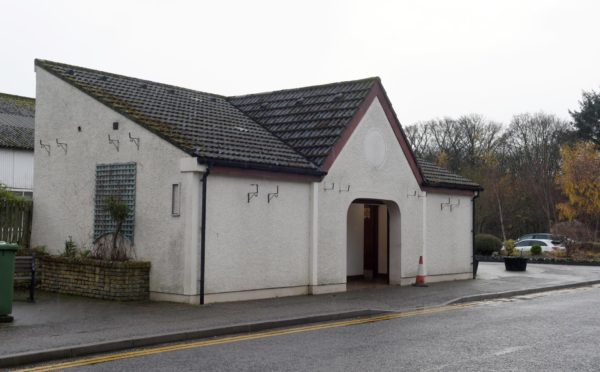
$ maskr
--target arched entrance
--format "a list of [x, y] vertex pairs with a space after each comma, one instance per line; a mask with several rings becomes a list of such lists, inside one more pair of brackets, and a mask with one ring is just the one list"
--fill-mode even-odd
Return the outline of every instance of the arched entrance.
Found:
[[355, 199], [348, 208], [347, 221], [347, 245], [346, 256], [347, 286], [348, 290], [369, 287], [375, 287], [399, 283], [400, 277], [400, 212], [396, 203], [390, 201], [370, 199]]

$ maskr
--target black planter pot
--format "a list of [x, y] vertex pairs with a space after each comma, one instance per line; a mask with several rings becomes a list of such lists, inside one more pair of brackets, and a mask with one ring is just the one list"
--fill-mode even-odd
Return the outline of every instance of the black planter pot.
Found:
[[524, 257], [504, 257], [505, 269], [508, 271], [526, 271], [527, 261], [528, 263], [528, 258]]

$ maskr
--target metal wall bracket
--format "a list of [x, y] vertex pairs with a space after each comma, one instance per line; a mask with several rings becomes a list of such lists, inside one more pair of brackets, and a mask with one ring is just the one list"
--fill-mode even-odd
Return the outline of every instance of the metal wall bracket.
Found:
[[330, 191], [334, 190], [335, 186], [335, 183], [331, 183], [331, 185], [329, 188], [326, 183], [324, 183], [324, 187], [323, 190], [326, 191]]
[[139, 137], [132, 137], [130, 132], [128, 133], [130, 142], [134, 142], [136, 146], [138, 151], [139, 151], [140, 139]]
[[48, 144], [43, 144], [42, 140], [40, 138], [40, 145], [42, 149], [46, 150], [46, 152], [47, 152], [49, 156], [51, 151], [51, 146]]
[[345, 189], [344, 187], [342, 190], [341, 186], [341, 184], [338, 190], [340, 193], [343, 192], [349, 192], [350, 190], [350, 185], [347, 185]]
[[442, 210], [446, 207], [448, 207], [450, 211], [451, 213], [453, 209], [460, 206], [460, 200], [459, 198], [455, 204], [452, 203], [450, 198], [448, 198], [448, 202], [441, 203], [441, 210]]
[[413, 192], [411, 193], [407, 193], [407, 198], [416, 197], [416, 198], [420, 198], [425, 197], [425, 195], [417, 192], [417, 190], [413, 190]]
[[57, 146], [61, 147], [64, 151], [66, 155], [67, 153], [67, 143], [63, 143], [59, 142], [58, 138], [57, 137], [56, 142]]
[[117, 139], [111, 139], [110, 134], [108, 134], [108, 140], [109, 144], [113, 144], [115, 147], [118, 152], [119, 150], [119, 140]]
[[251, 186], [255, 186], [256, 190], [253, 192], [248, 192], [247, 197], [247, 202], [250, 203], [251, 199], [255, 197], [258, 197], [259, 193], [259, 185], [257, 184], [251, 184]]
[[274, 198], [278, 198], [279, 192], [279, 187], [277, 184], [276, 188], [276, 192], [274, 193], [269, 193], [267, 194], [268, 198], [268, 204]]

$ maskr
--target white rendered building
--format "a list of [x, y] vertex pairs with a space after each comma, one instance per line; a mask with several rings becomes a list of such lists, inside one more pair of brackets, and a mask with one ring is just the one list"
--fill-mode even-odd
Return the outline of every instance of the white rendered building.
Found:
[[345, 291], [349, 278], [378, 279], [395, 286], [414, 283], [419, 256], [424, 257], [428, 282], [472, 278], [472, 225], [473, 199], [480, 189], [477, 184], [432, 165], [415, 159], [379, 78], [233, 97], [226, 97], [53, 62], [36, 60], [37, 96], [35, 142], [52, 146], [49, 152], [36, 144], [33, 245], [44, 244], [51, 251], [60, 251], [69, 235], [81, 247], [87, 247], [109, 227], [100, 210], [103, 196], [118, 193], [134, 210], [124, 231], [134, 242], [137, 259], [152, 261], [150, 288], [152, 299], [199, 303]]

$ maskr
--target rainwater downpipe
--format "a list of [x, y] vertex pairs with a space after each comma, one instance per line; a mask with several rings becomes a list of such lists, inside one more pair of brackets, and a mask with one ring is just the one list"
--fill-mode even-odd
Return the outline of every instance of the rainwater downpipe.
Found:
[[201, 237], [200, 260], [200, 305], [204, 305], [205, 283], [205, 261], [206, 241], [205, 237], [206, 227], [206, 211], [207, 179], [210, 172], [210, 166], [208, 166], [205, 172], [202, 177], [202, 200], [201, 223]]
[[476, 205], [475, 200], [480, 196], [479, 191], [475, 191], [475, 194], [472, 199], [472, 265], [473, 279], [477, 278], [476, 277], [476, 254], [475, 246], [476, 224]]

